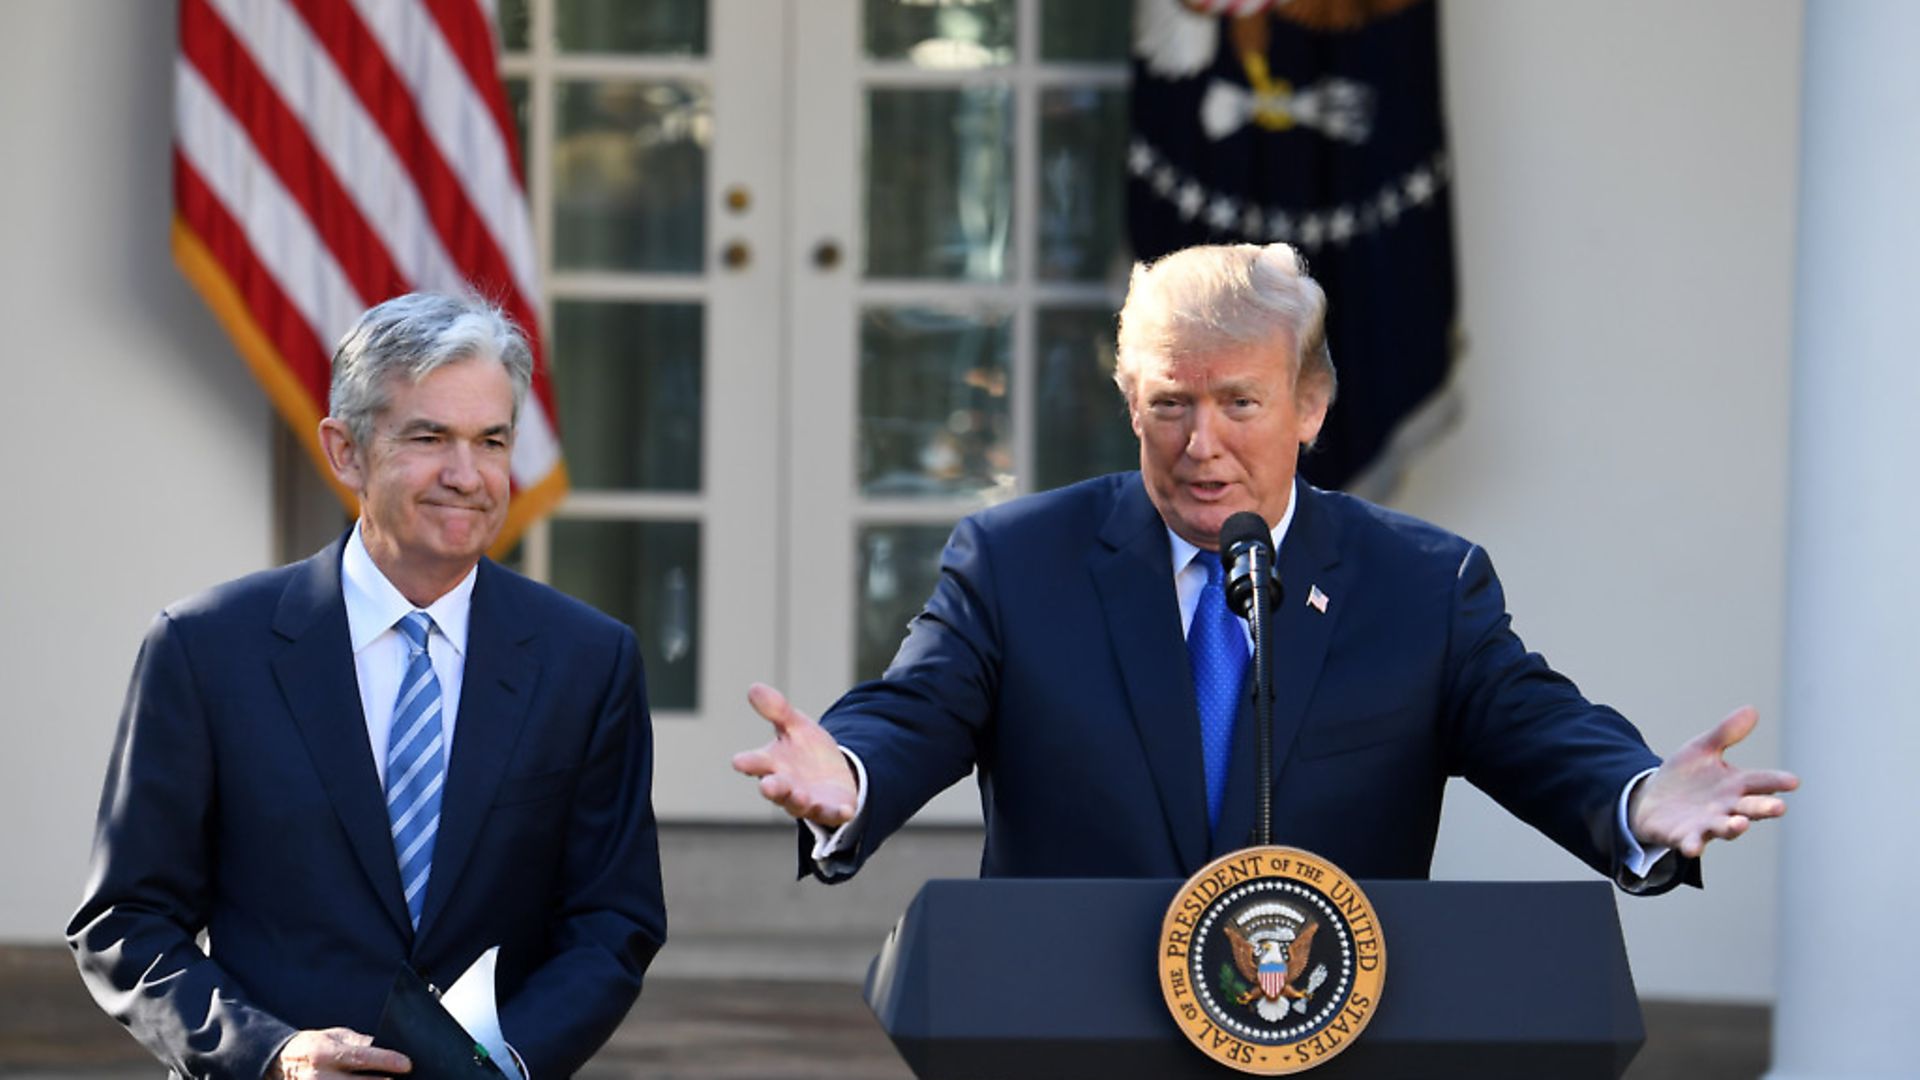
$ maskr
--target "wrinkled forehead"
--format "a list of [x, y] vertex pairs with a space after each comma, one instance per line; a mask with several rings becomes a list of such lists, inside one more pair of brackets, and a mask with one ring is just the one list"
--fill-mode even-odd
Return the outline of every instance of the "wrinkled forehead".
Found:
[[1135, 355], [1134, 374], [1138, 386], [1177, 386], [1191, 388], [1224, 385], [1292, 386], [1293, 370], [1290, 352], [1285, 343], [1252, 345], [1228, 342], [1207, 349], [1155, 350]]
[[418, 419], [441, 421], [455, 417], [489, 426], [500, 424], [512, 425], [517, 409], [513, 381], [506, 367], [499, 359], [481, 354], [445, 361], [422, 372], [403, 368], [388, 372], [380, 381], [381, 391], [375, 413], [379, 419], [389, 422], [406, 422]]

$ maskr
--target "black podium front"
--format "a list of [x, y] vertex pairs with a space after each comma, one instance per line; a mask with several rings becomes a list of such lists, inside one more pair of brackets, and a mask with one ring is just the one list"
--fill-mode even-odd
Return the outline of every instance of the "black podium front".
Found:
[[[1161, 997], [1154, 956], [1163, 916], [1180, 882], [1096, 880], [949, 880], [929, 882], [915, 898], [869, 970], [865, 997], [914, 1074], [924, 1080], [1092, 1080], [1217, 1078], [1241, 1075], [1204, 1057], [1176, 1027]], [[1645, 1039], [1610, 886], [1605, 882], [1509, 883], [1362, 881], [1378, 913], [1386, 945], [1386, 981], [1378, 1011], [1356, 1043], [1310, 1074], [1315, 1078], [1618, 1078]]]

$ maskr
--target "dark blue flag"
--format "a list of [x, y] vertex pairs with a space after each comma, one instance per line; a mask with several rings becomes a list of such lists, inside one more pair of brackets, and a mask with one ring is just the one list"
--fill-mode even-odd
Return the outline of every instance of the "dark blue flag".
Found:
[[1286, 241], [1299, 249], [1329, 297], [1328, 338], [1339, 380], [1339, 394], [1314, 451], [1302, 456], [1301, 473], [1320, 486], [1386, 491], [1409, 453], [1444, 428], [1453, 411], [1445, 391], [1455, 349], [1455, 295], [1448, 158], [1442, 117], [1436, 5], [1425, 0], [1138, 0], [1136, 14], [1128, 193], [1131, 240], [1137, 257], [1148, 260], [1195, 243]]

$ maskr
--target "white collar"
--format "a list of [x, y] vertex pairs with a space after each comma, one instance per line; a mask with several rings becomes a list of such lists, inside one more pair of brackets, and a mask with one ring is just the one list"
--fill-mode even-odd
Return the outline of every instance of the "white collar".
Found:
[[[341, 569], [343, 596], [347, 613], [352, 651], [356, 654], [384, 632], [391, 630], [402, 617], [416, 609], [377, 567], [363, 541], [360, 524], [356, 523], [343, 551]], [[471, 598], [477, 575], [477, 564], [450, 590], [424, 609], [458, 654], [465, 655]]]
[[[1173, 574], [1177, 578], [1201, 549], [1180, 536], [1168, 526], [1167, 531], [1171, 543], [1172, 567]], [[1278, 523], [1273, 526], [1271, 533], [1273, 546], [1276, 556], [1293, 519], [1298, 501], [1298, 484], [1297, 482], [1288, 499], [1287, 507]]]

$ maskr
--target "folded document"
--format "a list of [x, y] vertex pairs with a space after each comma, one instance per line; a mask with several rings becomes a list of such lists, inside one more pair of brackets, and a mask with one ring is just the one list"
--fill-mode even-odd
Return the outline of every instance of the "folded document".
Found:
[[442, 996], [414, 971], [406, 967], [397, 973], [375, 1034], [375, 1045], [405, 1053], [413, 1062], [412, 1080], [524, 1080], [499, 1028], [494, 984], [494, 973], [498, 948], [485, 952]]

